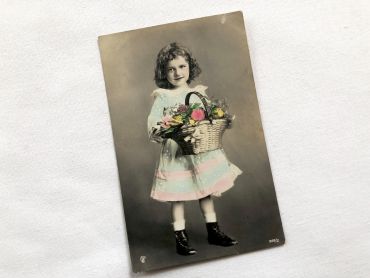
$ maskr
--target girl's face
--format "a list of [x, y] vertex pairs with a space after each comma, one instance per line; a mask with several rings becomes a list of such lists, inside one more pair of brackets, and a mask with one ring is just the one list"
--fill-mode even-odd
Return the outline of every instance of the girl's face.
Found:
[[187, 81], [189, 78], [189, 67], [188, 63], [185, 59], [185, 58], [181, 56], [178, 56], [172, 60], [169, 61], [167, 67], [167, 78], [168, 82], [174, 86], [176, 88], [184, 87], [188, 87]]

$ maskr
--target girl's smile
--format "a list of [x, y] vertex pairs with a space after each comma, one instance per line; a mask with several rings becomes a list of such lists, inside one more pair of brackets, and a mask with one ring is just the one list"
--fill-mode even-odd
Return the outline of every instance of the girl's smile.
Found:
[[168, 62], [167, 69], [167, 78], [168, 82], [174, 86], [175, 88], [188, 87], [187, 80], [188, 82], [189, 76], [189, 67], [188, 63], [185, 59], [185, 58], [181, 56], [178, 56], [172, 60]]

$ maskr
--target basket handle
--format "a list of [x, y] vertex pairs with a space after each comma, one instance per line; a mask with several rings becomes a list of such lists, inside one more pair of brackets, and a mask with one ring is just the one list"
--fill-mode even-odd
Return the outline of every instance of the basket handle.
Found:
[[192, 91], [187, 94], [185, 98], [185, 105], [188, 106], [189, 106], [190, 98], [192, 94], [194, 94], [199, 97], [202, 102], [203, 105], [205, 109], [205, 116], [212, 124], [212, 117], [210, 117], [211, 113], [209, 105], [208, 107], [207, 99], [209, 99], [200, 93], [195, 91]]

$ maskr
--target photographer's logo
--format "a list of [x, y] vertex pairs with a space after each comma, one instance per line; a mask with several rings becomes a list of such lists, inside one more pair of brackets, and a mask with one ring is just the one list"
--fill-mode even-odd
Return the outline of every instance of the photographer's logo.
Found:
[[277, 238], [272, 238], [274, 239], [269, 239], [269, 241], [268, 241], [270, 244], [275, 243], [279, 243], [279, 239]]

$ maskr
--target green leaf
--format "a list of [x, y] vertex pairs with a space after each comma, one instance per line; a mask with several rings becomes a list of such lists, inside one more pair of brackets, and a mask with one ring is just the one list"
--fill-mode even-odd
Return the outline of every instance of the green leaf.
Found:
[[194, 109], [196, 109], [200, 107], [202, 105], [199, 103], [196, 103], [192, 104], [191, 108]]

